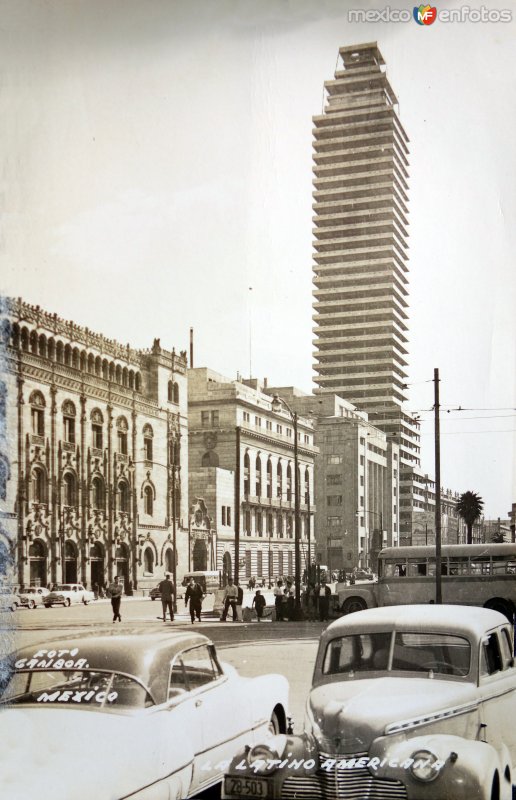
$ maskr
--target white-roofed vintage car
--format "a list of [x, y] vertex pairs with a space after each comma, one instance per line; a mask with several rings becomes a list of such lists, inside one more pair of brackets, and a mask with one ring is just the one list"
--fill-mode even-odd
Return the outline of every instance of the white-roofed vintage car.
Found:
[[74, 583], [67, 583], [58, 585], [44, 597], [43, 602], [46, 609], [54, 605], [70, 606], [72, 604], [82, 603], [86, 605], [95, 599], [94, 593], [86, 589], [82, 584]]
[[414, 605], [372, 609], [351, 614], [329, 625], [321, 636], [302, 735], [269, 737], [254, 748], [247, 748], [236, 755], [225, 777], [223, 798], [242, 798], [359, 800], [510, 800], [516, 777], [516, 678], [511, 625], [503, 615], [492, 610], [459, 606]]
[[50, 593], [48, 589], [44, 587], [38, 587], [32, 586], [19, 590], [19, 596], [22, 602], [22, 605], [30, 609], [34, 609], [36, 606], [44, 604], [44, 600]]
[[109, 635], [63, 640], [23, 649], [8, 657], [0, 676], [10, 667], [13, 676], [3, 685], [0, 702], [0, 782], [3, 797], [15, 800], [32, 800], [44, 791], [55, 800], [122, 800], [181, 800], [220, 782], [234, 752], [244, 745], [252, 745], [265, 737], [267, 730], [286, 731], [288, 684], [282, 675], [268, 675], [243, 679], [232, 666], [219, 663], [212, 641], [198, 633], [169, 632], [151, 635]]

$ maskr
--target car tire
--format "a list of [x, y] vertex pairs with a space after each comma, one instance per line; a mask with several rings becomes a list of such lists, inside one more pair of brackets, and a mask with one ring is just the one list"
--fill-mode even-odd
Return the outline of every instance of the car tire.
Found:
[[84, 597], [82, 601], [85, 606], [87, 606], [89, 601], [86, 599]]
[[275, 711], [273, 711], [270, 718], [269, 725], [269, 731], [274, 735], [278, 735], [281, 731], [281, 727], [278, 716]]
[[28, 608], [31, 610], [35, 608], [35, 601], [31, 599], [28, 602]]
[[151, 598], [152, 602], [153, 601], [156, 599], [153, 595]]
[[343, 602], [341, 610], [343, 614], [347, 614], [354, 613], [358, 611], [365, 610], [367, 606], [366, 602], [360, 597], [349, 597]]
[[10, 610], [14, 612], [15, 611], [16, 611], [18, 607], [18, 603], [14, 602], [13, 602], [10, 607]]
[[67, 607], [69, 607], [71, 605], [71, 601], [70, 598], [65, 598], [64, 602], [64, 606]]
[[50, 603], [44, 603], [44, 607], [47, 609], [52, 607], [52, 604]]

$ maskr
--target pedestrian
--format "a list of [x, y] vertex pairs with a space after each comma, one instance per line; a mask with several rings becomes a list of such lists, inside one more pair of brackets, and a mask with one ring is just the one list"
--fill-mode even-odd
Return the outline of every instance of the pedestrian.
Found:
[[264, 597], [261, 593], [260, 589], [257, 589], [252, 601], [252, 608], [254, 607], [256, 611], [257, 619], [258, 623], [262, 618], [263, 614], [263, 610], [266, 604], [266, 601]]
[[291, 582], [287, 582], [287, 588], [285, 591], [287, 595], [287, 614], [289, 621], [293, 621], [295, 614], [295, 591], [293, 586]]
[[174, 585], [171, 579], [170, 573], [166, 571], [164, 580], [161, 581], [158, 586], [160, 592], [163, 612], [163, 621], [166, 622], [167, 608], [172, 622], [174, 619], [174, 611], [175, 589]]
[[282, 605], [283, 591], [283, 584], [281, 579], [279, 579], [273, 591], [275, 599], [276, 621], [283, 621]]
[[331, 595], [331, 591], [330, 587], [326, 584], [326, 580], [322, 579], [321, 583], [318, 590], [319, 620], [322, 621], [328, 621], [329, 609], [329, 604]]
[[113, 612], [113, 624], [117, 621], [121, 622], [120, 608], [122, 596], [122, 585], [120, 581], [119, 576], [115, 576], [113, 581], [108, 588], [108, 593], [111, 599], [111, 604]]
[[237, 585], [237, 599], [236, 604], [237, 618], [239, 622], [243, 621], [242, 611], [243, 599], [244, 593], [242, 588], [238, 582]]
[[192, 577], [190, 579], [185, 592], [185, 608], [189, 602], [189, 607], [191, 622], [193, 625], [196, 617], [200, 623], [201, 619], [202, 602], [204, 595], [204, 593], [201, 585]]
[[237, 622], [237, 607], [236, 609], [238, 594], [238, 590], [232, 579], [230, 577], [228, 584], [225, 589], [224, 598], [224, 606], [221, 618], [221, 621], [226, 621], [230, 605], [233, 613], [233, 622]]

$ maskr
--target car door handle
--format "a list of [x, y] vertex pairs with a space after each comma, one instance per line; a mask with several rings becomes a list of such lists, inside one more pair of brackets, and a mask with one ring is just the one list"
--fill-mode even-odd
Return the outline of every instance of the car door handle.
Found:
[[195, 702], [195, 707], [199, 707], [201, 706], [203, 701], [199, 699]]

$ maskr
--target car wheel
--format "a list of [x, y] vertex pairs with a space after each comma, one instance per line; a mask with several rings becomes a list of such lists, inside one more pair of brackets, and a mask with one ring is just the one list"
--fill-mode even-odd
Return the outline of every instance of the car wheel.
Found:
[[50, 603], [44, 603], [44, 606], [46, 609], [51, 608], [52, 604]]
[[70, 598], [65, 598], [64, 602], [64, 606], [67, 607], [69, 607], [71, 603], [71, 602]]
[[156, 598], [153, 596], [151, 596], [151, 600], [154, 601]]
[[82, 601], [85, 606], [87, 606], [89, 601], [86, 599], [84, 597]]
[[10, 607], [11, 611], [13, 611], [13, 612], [17, 610], [18, 604], [15, 602], [13, 602]]
[[281, 732], [281, 728], [278, 716], [277, 716], [276, 712], [272, 712], [268, 727], [269, 732], [273, 735], [277, 735]]
[[32, 610], [33, 609], [35, 608], [35, 601], [31, 599], [28, 602], [28, 608]]
[[343, 614], [348, 614], [367, 609], [367, 604], [362, 598], [358, 597], [350, 597], [345, 600], [342, 606], [342, 610]]

